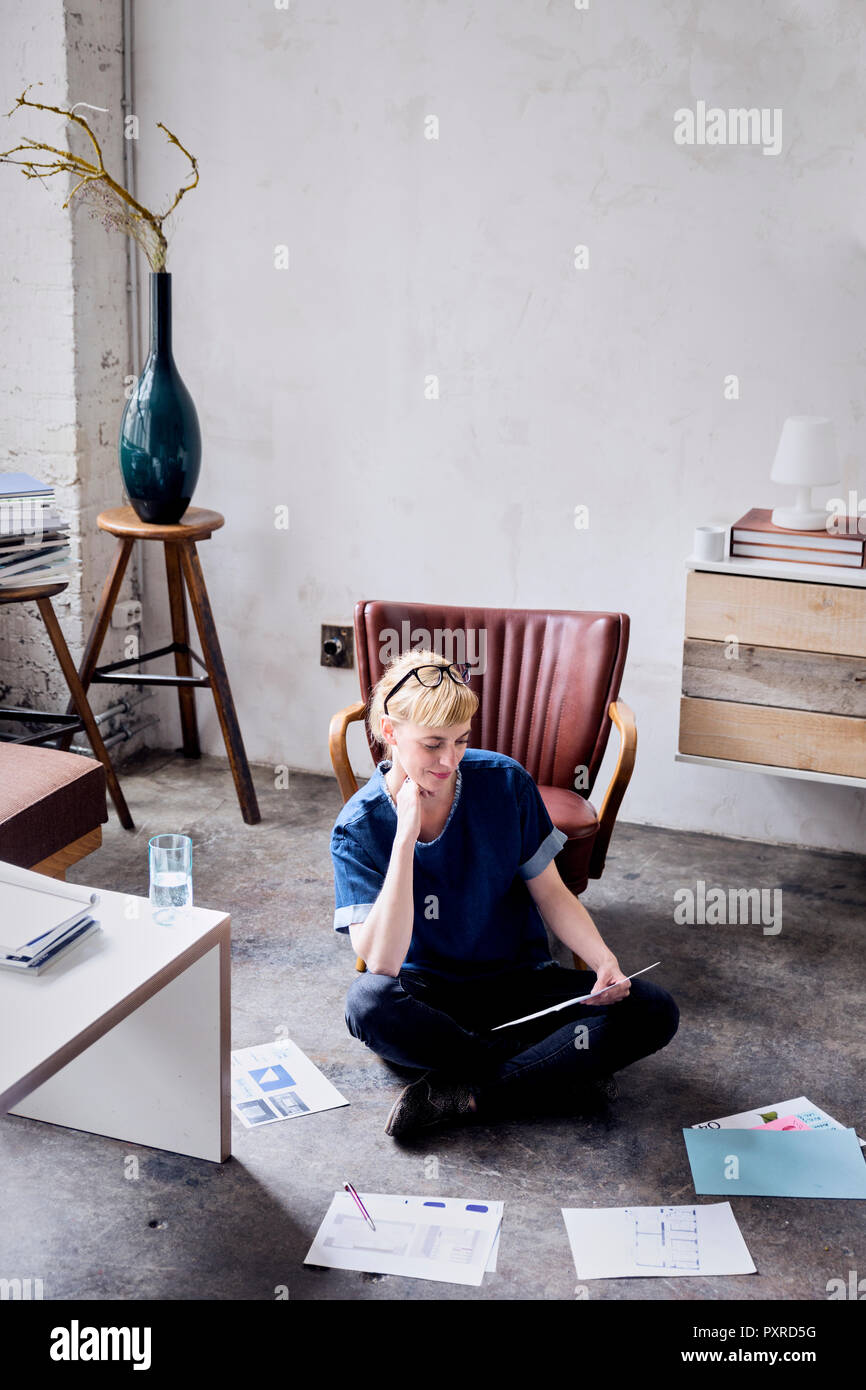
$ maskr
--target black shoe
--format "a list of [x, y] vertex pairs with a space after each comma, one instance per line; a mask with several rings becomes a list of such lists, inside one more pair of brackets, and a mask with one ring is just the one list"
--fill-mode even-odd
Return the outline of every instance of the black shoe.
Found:
[[385, 1133], [394, 1138], [402, 1138], [417, 1131], [456, 1121], [472, 1114], [472, 1092], [468, 1085], [439, 1078], [432, 1070], [405, 1088], [397, 1099], [390, 1112], [385, 1125]]

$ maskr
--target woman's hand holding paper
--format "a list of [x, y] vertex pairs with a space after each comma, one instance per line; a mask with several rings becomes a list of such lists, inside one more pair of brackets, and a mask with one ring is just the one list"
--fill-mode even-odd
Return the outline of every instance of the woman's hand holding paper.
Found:
[[[601, 998], [596, 1001], [591, 997], [585, 1001], [588, 1007], [596, 1003], [606, 1005], [623, 999], [629, 994], [631, 986], [630, 980], [624, 978], [624, 973], [615, 958], [611, 958], [608, 962], [598, 968], [596, 981], [591, 994], [596, 995], [602, 990], [606, 991]], [[619, 981], [614, 988], [607, 988]]]

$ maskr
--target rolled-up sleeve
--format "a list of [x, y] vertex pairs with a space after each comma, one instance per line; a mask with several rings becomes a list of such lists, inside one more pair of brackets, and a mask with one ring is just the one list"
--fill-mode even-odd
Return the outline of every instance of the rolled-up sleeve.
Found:
[[364, 921], [369, 914], [383, 886], [385, 876], [375, 866], [361, 843], [351, 832], [350, 827], [335, 826], [332, 832], [330, 848], [334, 872], [336, 907], [334, 917], [334, 930], [347, 933], [350, 925]]
[[528, 773], [521, 780], [520, 808], [521, 830], [521, 861], [517, 872], [525, 880], [532, 879], [540, 874], [561, 850], [568, 837], [564, 832], [554, 827], [535, 782]]

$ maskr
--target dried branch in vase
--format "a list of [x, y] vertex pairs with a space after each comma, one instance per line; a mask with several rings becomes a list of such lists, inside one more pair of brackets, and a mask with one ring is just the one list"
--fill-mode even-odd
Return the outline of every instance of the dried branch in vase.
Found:
[[[168, 244], [162, 225], [178, 205], [184, 195], [199, 183], [198, 162], [162, 122], [156, 124], [190, 161], [190, 181], [179, 188], [170, 206], [163, 213], [155, 214], [134, 198], [106, 169], [100, 144], [86, 119], [72, 109], [31, 101], [26, 97], [31, 87], [27, 87], [6, 116], [11, 117], [21, 106], [62, 116], [85, 131], [93, 147], [94, 157], [90, 160], [25, 136], [22, 143], [0, 153], [0, 162], [20, 166], [27, 178], [43, 179], [59, 173], [74, 174], [78, 180], [62, 207], [66, 207], [76, 195], [107, 228], [119, 230], [133, 238], [141, 247], [153, 271], [165, 271]], [[36, 154], [55, 158], [35, 158]], [[12, 158], [16, 155], [26, 155], [26, 158]]]

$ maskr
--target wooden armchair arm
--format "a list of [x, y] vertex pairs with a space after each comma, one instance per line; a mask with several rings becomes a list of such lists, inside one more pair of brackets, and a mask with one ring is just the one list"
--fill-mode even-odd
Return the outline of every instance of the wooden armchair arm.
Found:
[[[335, 714], [330, 721], [329, 732], [329, 750], [332, 763], [344, 803], [358, 790], [358, 785], [349, 761], [346, 746], [346, 731], [349, 724], [364, 719], [366, 708], [365, 702], [356, 702]], [[366, 971], [366, 964], [359, 955], [356, 959], [355, 969], [360, 973]]]
[[346, 731], [349, 724], [363, 719], [366, 708], [365, 702], [356, 702], [335, 714], [330, 721], [329, 732], [329, 750], [332, 763], [344, 803], [358, 790], [358, 785], [349, 761], [346, 745]]
[[619, 733], [620, 739], [619, 754], [613, 776], [605, 793], [599, 816], [599, 826], [588, 871], [589, 877], [596, 878], [601, 876], [618, 811], [631, 778], [636, 753], [637, 737], [635, 718], [632, 709], [621, 699], [610, 704], [608, 713]]

